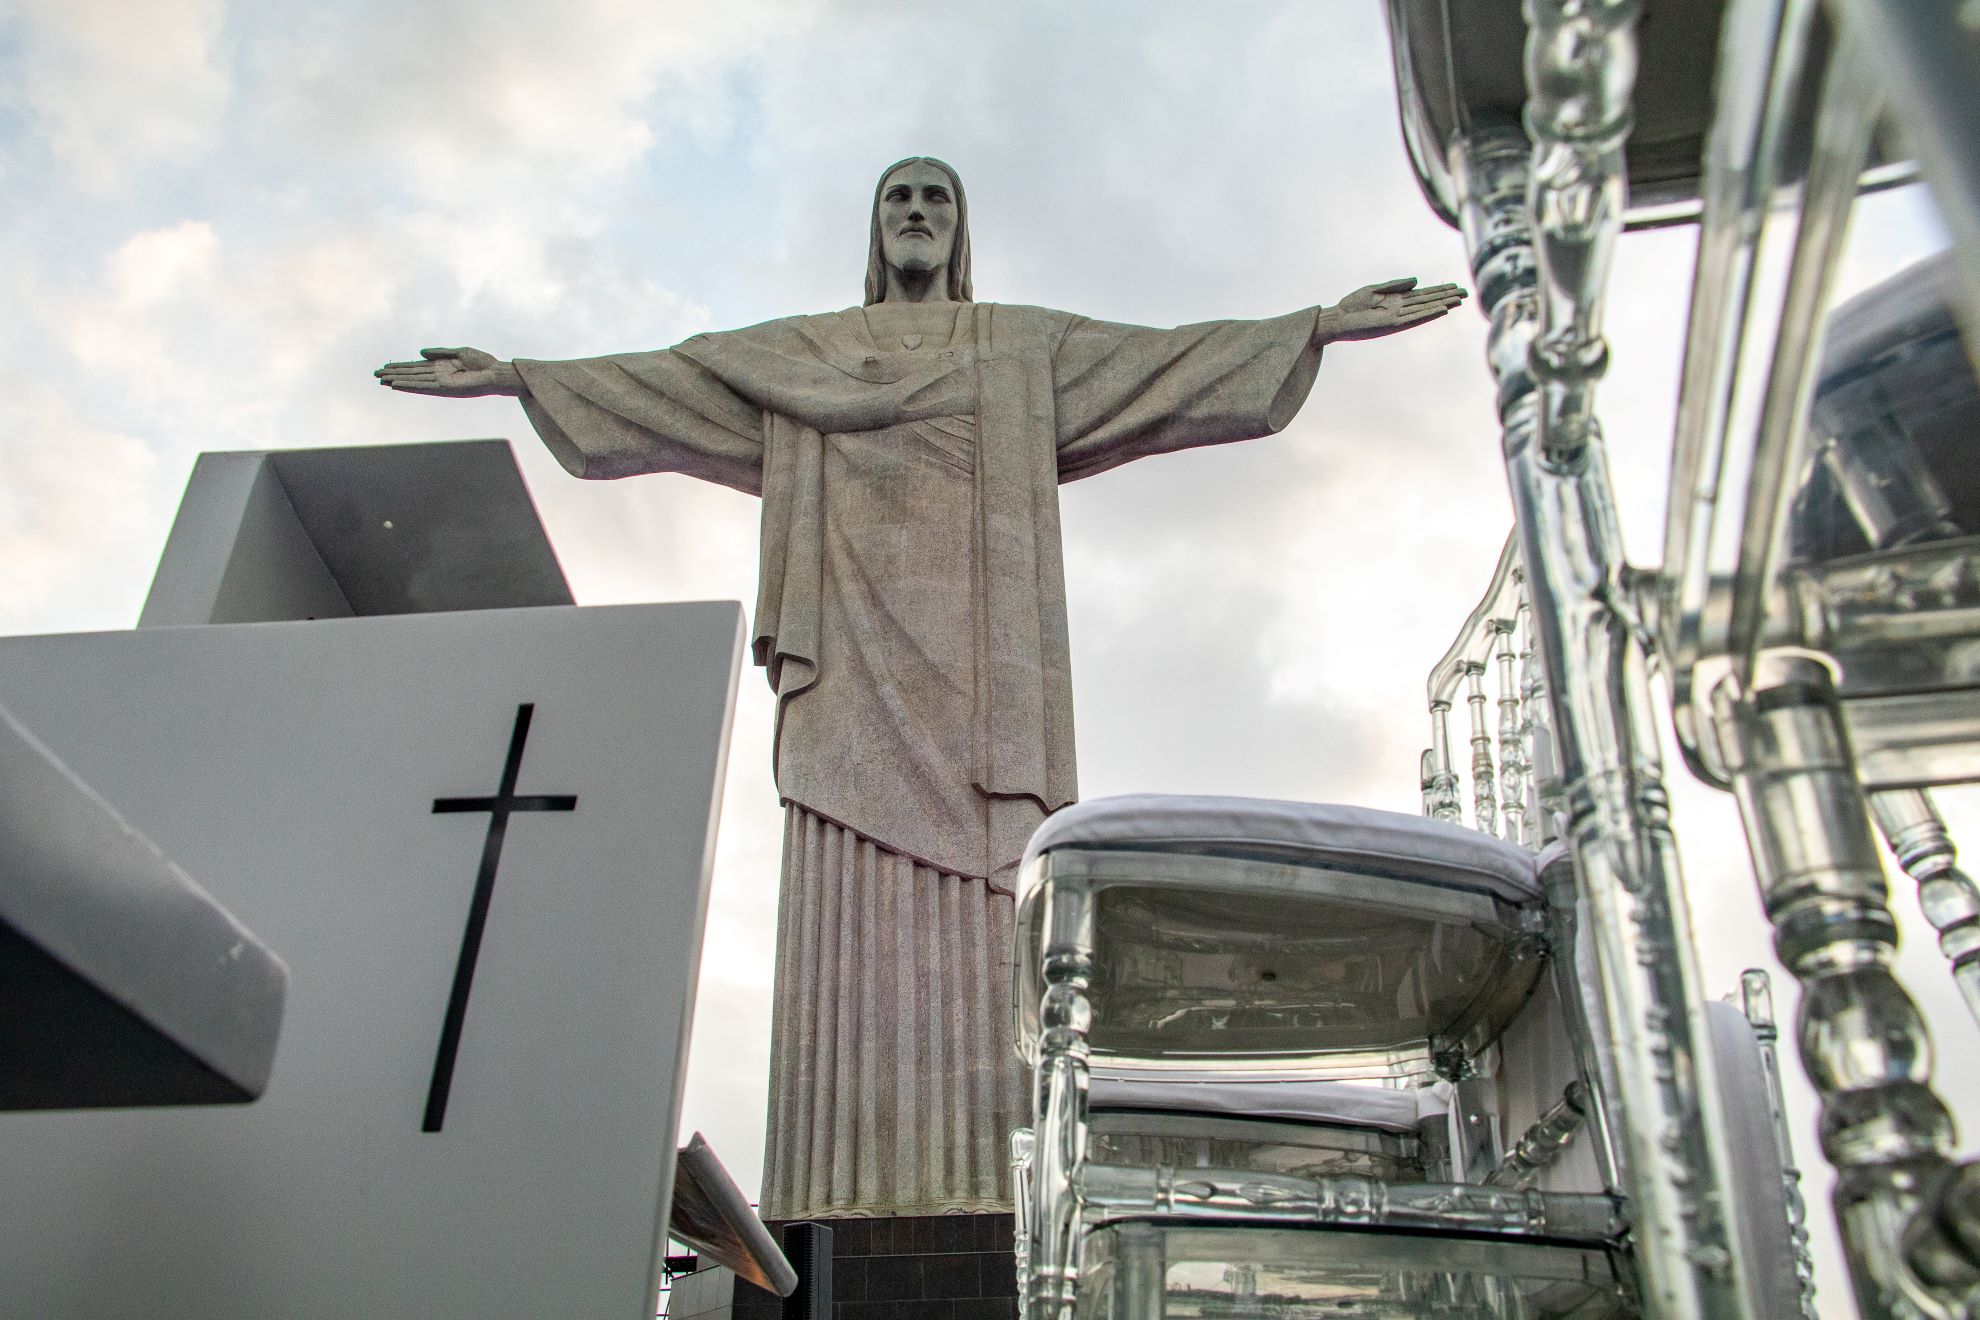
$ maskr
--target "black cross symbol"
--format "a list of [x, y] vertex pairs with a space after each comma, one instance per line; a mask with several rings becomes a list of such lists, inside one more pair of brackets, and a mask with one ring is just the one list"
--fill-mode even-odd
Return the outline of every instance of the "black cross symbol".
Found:
[[510, 813], [521, 811], [574, 811], [576, 795], [518, 795], [514, 792], [534, 709], [533, 702], [519, 705], [500, 785], [494, 796], [434, 799], [433, 813], [487, 812], [491, 815], [436, 1057], [421, 1131], [436, 1132], [442, 1130], [463, 1024]]

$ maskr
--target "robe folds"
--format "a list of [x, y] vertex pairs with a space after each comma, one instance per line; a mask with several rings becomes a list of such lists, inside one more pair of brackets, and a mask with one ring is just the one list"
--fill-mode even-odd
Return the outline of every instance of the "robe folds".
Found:
[[761, 560], [752, 653], [778, 696], [774, 765], [787, 819], [772, 1027], [771, 1118], [761, 1200], [765, 1219], [1009, 1211], [1007, 1140], [1027, 1095], [1007, 1032], [1015, 868], [1035, 826], [1076, 797], [1070, 674], [1057, 486], [1147, 455], [1256, 437], [1282, 429], [1305, 400], [1319, 363], [1313, 309], [1266, 321], [1222, 321], [1157, 331], [1024, 306], [957, 303], [950, 333], [877, 336], [863, 308], [694, 337], [669, 350], [560, 362], [517, 360], [529, 419], [565, 468], [587, 479], [676, 471], [762, 496]]
[[678, 471], [763, 497], [761, 557], [753, 652], [779, 699], [774, 759], [780, 797], [943, 873], [983, 878], [1005, 893], [1032, 827], [1076, 796], [1069, 656], [1056, 486], [1147, 455], [1262, 436], [1283, 428], [1304, 400], [1319, 364], [1312, 309], [1266, 321], [1221, 321], [1162, 330], [1098, 322], [1044, 308], [960, 303], [947, 342], [877, 342], [861, 308], [693, 337], [673, 349], [563, 362], [517, 361], [530, 420], [565, 468], [586, 479]]

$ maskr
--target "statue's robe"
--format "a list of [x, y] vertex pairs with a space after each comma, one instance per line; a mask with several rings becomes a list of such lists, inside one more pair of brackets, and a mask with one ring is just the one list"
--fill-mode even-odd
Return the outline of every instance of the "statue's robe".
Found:
[[876, 337], [863, 308], [694, 337], [669, 350], [563, 362], [518, 361], [528, 417], [561, 463], [586, 479], [678, 471], [763, 497], [761, 568], [753, 649], [779, 699], [774, 760], [787, 820], [763, 1212], [766, 1218], [1009, 1209], [1006, 1135], [1028, 1105], [1007, 1040], [1012, 881], [1025, 841], [1044, 816], [1076, 798], [1070, 673], [1056, 486], [1147, 455], [1265, 435], [1284, 427], [1304, 400], [1319, 364], [1312, 310], [1261, 322], [1223, 321], [1164, 330], [1109, 324], [1033, 307], [958, 303], [950, 335]]

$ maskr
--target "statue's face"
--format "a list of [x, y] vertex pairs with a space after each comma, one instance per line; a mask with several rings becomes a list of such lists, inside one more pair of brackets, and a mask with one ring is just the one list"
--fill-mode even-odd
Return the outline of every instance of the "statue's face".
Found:
[[950, 259], [955, 241], [957, 217], [952, 185], [945, 171], [918, 160], [902, 167], [891, 175], [880, 192], [879, 219], [883, 258], [891, 266], [906, 273], [923, 274], [943, 269]]

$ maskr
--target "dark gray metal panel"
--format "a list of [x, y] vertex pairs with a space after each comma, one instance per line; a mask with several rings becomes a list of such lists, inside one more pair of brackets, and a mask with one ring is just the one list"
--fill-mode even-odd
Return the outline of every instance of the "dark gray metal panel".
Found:
[[278, 957], [61, 763], [5, 710], [0, 708], [0, 1109], [168, 1105], [252, 1100], [268, 1084], [282, 1019], [289, 972]]
[[303, 529], [359, 616], [574, 604], [573, 598], [506, 440], [477, 440], [425, 444], [277, 451], [268, 455]]
[[834, 1310], [833, 1230], [824, 1223], [800, 1222], [786, 1225], [783, 1232], [783, 1250], [797, 1273], [797, 1285], [784, 1299], [782, 1314], [785, 1320], [830, 1320]]

